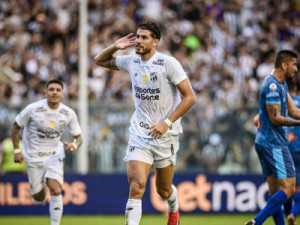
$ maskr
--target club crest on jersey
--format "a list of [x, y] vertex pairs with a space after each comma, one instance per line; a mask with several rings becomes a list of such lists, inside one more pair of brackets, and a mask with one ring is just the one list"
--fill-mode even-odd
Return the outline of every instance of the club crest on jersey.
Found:
[[61, 120], [60, 122], [59, 120], [59, 126], [60, 128], [64, 128], [65, 126], [65, 121]]
[[147, 83], [148, 76], [147, 75], [143, 75], [142, 77], [142, 81], [144, 84]]
[[158, 77], [157, 76], [157, 72], [154, 72], [150, 73], [150, 81], [153, 82], [157, 81]]
[[50, 128], [54, 128], [55, 124], [55, 121], [49, 121], [49, 126]]
[[269, 87], [271, 89], [269, 90], [275, 91], [277, 89], [277, 85], [275, 83], [271, 83]]

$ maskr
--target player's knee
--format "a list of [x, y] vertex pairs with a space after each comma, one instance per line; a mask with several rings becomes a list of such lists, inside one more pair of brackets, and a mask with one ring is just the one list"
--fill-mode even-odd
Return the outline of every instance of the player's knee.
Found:
[[61, 188], [59, 187], [51, 187], [50, 189], [49, 187], [50, 195], [53, 196], [53, 195], [56, 196], [61, 194]]
[[42, 205], [45, 200], [46, 194], [45, 189], [42, 189], [41, 191], [37, 193], [32, 196], [34, 200], [36, 203], [37, 205], [40, 201]]
[[160, 196], [165, 199], [169, 198], [171, 196], [172, 192], [172, 188], [162, 187], [157, 187], [157, 191]]
[[145, 184], [141, 183], [142, 182], [132, 181], [130, 184], [130, 190], [131, 196], [133, 196], [142, 195], [144, 192], [145, 188]]

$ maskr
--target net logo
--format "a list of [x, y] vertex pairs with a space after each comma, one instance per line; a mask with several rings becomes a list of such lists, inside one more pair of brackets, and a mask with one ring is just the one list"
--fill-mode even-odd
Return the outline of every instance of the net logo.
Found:
[[[184, 212], [192, 212], [196, 210], [199, 210], [203, 212], [254, 212], [264, 207], [266, 203], [265, 197], [268, 192], [268, 187], [266, 181], [257, 186], [255, 183], [248, 180], [242, 180], [236, 183], [229, 180], [211, 182], [207, 181], [206, 175], [200, 174], [195, 177], [195, 182], [189, 181], [183, 181], [177, 185], [177, 191], [180, 210]], [[166, 213], [167, 206], [167, 202], [158, 195], [156, 191], [155, 180], [155, 174], [150, 179], [150, 200], [154, 208], [162, 213]]]

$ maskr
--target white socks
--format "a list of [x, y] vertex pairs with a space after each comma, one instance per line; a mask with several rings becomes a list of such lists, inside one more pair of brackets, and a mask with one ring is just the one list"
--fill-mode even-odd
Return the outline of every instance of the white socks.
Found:
[[172, 184], [172, 189], [173, 191], [171, 195], [167, 200], [168, 206], [168, 211], [172, 213], [173, 213], [177, 211], [179, 206], [178, 205], [177, 194], [177, 190], [175, 186], [173, 185]]
[[142, 212], [142, 208], [141, 199], [128, 199], [126, 206], [126, 207], [125, 213], [126, 225], [139, 225], [140, 220], [141, 218]]
[[50, 204], [49, 209], [51, 221], [51, 225], [58, 225], [60, 224], [61, 216], [62, 218], [63, 208], [62, 195], [57, 195], [59, 196], [50, 196]]

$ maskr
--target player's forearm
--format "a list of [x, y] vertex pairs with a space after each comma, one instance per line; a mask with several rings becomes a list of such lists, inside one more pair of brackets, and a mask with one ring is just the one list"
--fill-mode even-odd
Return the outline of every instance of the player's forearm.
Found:
[[276, 118], [271, 119], [272, 124], [276, 126], [299, 126], [300, 124], [300, 120], [298, 120], [290, 119], [286, 117], [281, 116]]
[[113, 54], [119, 49], [115, 47], [115, 44], [113, 44], [109, 46], [103, 50], [98, 54], [95, 56], [94, 61], [97, 65], [105, 67], [107, 67], [107, 65], [108, 61], [112, 59], [113, 55]]
[[19, 127], [15, 121], [12, 128], [12, 131], [11, 136], [14, 148], [15, 149], [19, 149], [19, 139], [20, 141]]
[[290, 116], [295, 119], [300, 119], [300, 110], [297, 108], [293, 109], [295, 110], [289, 110], [288, 112], [289, 116]]
[[185, 114], [196, 102], [196, 97], [193, 95], [187, 95], [189, 96], [184, 96], [181, 101], [178, 105], [174, 111], [168, 118], [172, 123], [174, 122]]
[[72, 143], [74, 143], [77, 147], [78, 148], [82, 143], [83, 142], [82, 137], [81, 135], [76, 135], [78, 136], [74, 136], [74, 139]]

